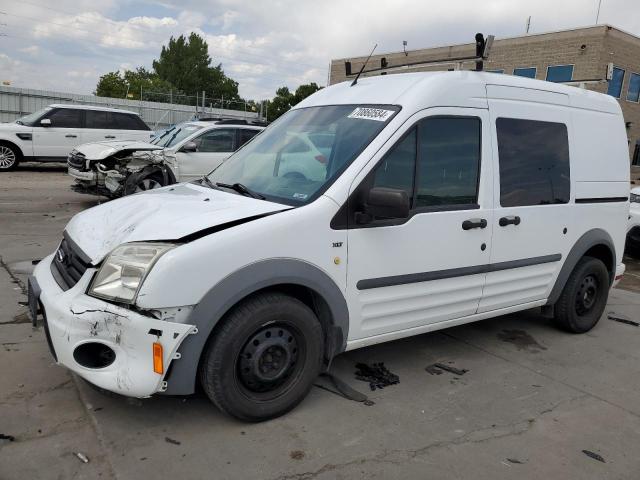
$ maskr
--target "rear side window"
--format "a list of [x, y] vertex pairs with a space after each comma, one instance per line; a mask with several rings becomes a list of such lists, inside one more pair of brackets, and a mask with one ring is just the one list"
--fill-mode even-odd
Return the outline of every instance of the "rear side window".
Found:
[[477, 118], [457, 117], [427, 118], [421, 121], [419, 133], [418, 175], [416, 183], [417, 192], [415, 205], [417, 208], [444, 205], [455, 205], [476, 204], [479, 173], [480, 155], [481, 121]]
[[86, 128], [97, 129], [133, 130], [149, 130], [148, 126], [138, 117], [136, 115], [105, 111], [98, 111], [86, 110]]
[[63, 109], [54, 110], [45, 117], [51, 120], [51, 126], [61, 128], [82, 128], [82, 112], [79, 110], [63, 108]]
[[260, 130], [244, 129], [239, 129], [239, 142], [237, 148], [239, 148], [259, 133]]
[[523, 206], [568, 203], [570, 194], [570, 169], [568, 135], [566, 125], [561, 123], [505, 118], [498, 118], [496, 122], [498, 146], [500, 181], [500, 203], [502, 207]]
[[111, 112], [105, 111], [86, 111], [86, 128], [95, 129], [112, 129], [117, 128], [113, 122]]
[[123, 130], [149, 130], [149, 128], [137, 115], [114, 112], [112, 114], [114, 120], [115, 128]]

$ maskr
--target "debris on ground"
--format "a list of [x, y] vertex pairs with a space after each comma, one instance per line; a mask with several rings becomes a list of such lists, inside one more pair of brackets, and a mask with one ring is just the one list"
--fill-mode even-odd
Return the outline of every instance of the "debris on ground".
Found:
[[464, 369], [459, 369], [450, 365], [445, 364], [437, 362], [424, 368], [429, 373], [433, 375], [440, 375], [444, 371], [457, 375], [462, 376], [470, 370]]
[[355, 378], [361, 381], [368, 382], [371, 390], [381, 389], [387, 386], [397, 384], [399, 383], [399, 376], [392, 373], [385, 367], [383, 362], [373, 363], [371, 366], [363, 363], [356, 364]]
[[75, 455], [79, 460], [86, 464], [87, 463], [89, 463], [89, 458], [84, 454], [80, 452], [76, 452]]
[[640, 323], [632, 320], [616, 316], [615, 314], [608, 314], [607, 317], [610, 320], [629, 325], [637, 327], [640, 326]]
[[583, 453], [593, 459], [599, 461], [603, 463], [606, 463], [605, 459], [600, 455], [591, 451], [587, 450], [582, 450]]
[[12, 442], [15, 441], [15, 437], [11, 435], [1, 434], [0, 432], [0, 440], [7, 440], [8, 442]]
[[165, 437], [165, 441], [168, 443], [176, 445], [181, 445], [181, 442], [177, 440], [173, 439], [169, 437]]
[[295, 450], [291, 452], [290, 453], [290, 458], [296, 460], [301, 460], [305, 457], [305, 453], [303, 451], [299, 450]]
[[342, 397], [346, 399], [361, 403], [367, 406], [371, 406], [376, 404], [364, 394], [354, 389], [342, 380], [329, 372], [325, 372], [320, 375], [314, 385], [319, 388]]
[[519, 461], [521, 460], [510, 458], [505, 459], [510, 463], [515, 464], [522, 464], [525, 462]]

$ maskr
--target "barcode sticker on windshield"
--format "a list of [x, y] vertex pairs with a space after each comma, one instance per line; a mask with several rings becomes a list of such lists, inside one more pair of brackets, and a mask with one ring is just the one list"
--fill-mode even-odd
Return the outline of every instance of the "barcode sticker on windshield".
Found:
[[384, 122], [393, 115], [394, 111], [376, 108], [358, 107], [347, 117], [349, 118], [364, 119]]

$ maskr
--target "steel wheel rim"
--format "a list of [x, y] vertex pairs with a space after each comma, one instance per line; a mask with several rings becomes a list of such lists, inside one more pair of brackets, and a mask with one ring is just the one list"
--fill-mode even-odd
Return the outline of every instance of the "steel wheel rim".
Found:
[[160, 188], [162, 185], [154, 179], [146, 178], [136, 184], [136, 188], [135, 192], [141, 192], [153, 189]]
[[588, 314], [592, 311], [597, 301], [599, 294], [599, 284], [594, 275], [587, 275], [582, 279], [576, 295], [575, 303], [576, 313], [581, 316]]
[[296, 377], [296, 372], [300, 370], [300, 358], [303, 351], [303, 341], [297, 331], [284, 323], [273, 323], [254, 332], [248, 339], [240, 351], [236, 364], [237, 378], [241, 388], [252, 395], [265, 396], [276, 396], [290, 386]]
[[15, 153], [9, 148], [4, 146], [0, 146], [0, 168], [4, 169], [8, 169], [15, 163], [16, 159]]

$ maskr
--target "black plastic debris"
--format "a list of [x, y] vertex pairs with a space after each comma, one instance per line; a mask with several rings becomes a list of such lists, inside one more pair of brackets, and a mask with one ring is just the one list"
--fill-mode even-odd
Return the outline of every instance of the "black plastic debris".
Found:
[[512, 458], [508, 458], [506, 459], [509, 463], [516, 464], [522, 464], [525, 463], [517, 459]]
[[1, 434], [0, 432], [0, 440], [6, 440], [10, 442], [11, 442], [15, 441], [15, 437], [11, 435]]
[[319, 388], [342, 397], [346, 399], [361, 403], [367, 406], [371, 406], [376, 404], [364, 394], [354, 389], [345, 382], [336, 376], [328, 372], [325, 372], [319, 376], [316, 382], [314, 385]]
[[168, 443], [175, 445], [181, 445], [181, 442], [177, 440], [173, 439], [169, 437], [165, 437], [165, 441]]
[[582, 450], [583, 453], [593, 459], [599, 461], [603, 463], [606, 463], [605, 459], [600, 455], [591, 451], [587, 450]]
[[637, 327], [640, 326], [639, 322], [632, 321], [632, 320], [620, 317], [610, 314], [606, 317], [610, 320], [629, 325]]
[[462, 376], [470, 370], [464, 369], [459, 369], [455, 367], [445, 364], [437, 362], [433, 364], [426, 367], [425, 370], [429, 373], [433, 375], [440, 375], [444, 371], [451, 373], [455, 375]]
[[368, 382], [371, 390], [381, 389], [387, 386], [397, 384], [399, 383], [399, 376], [392, 373], [385, 367], [383, 362], [380, 362], [369, 365], [362, 363], [356, 364], [355, 378], [361, 381]]

